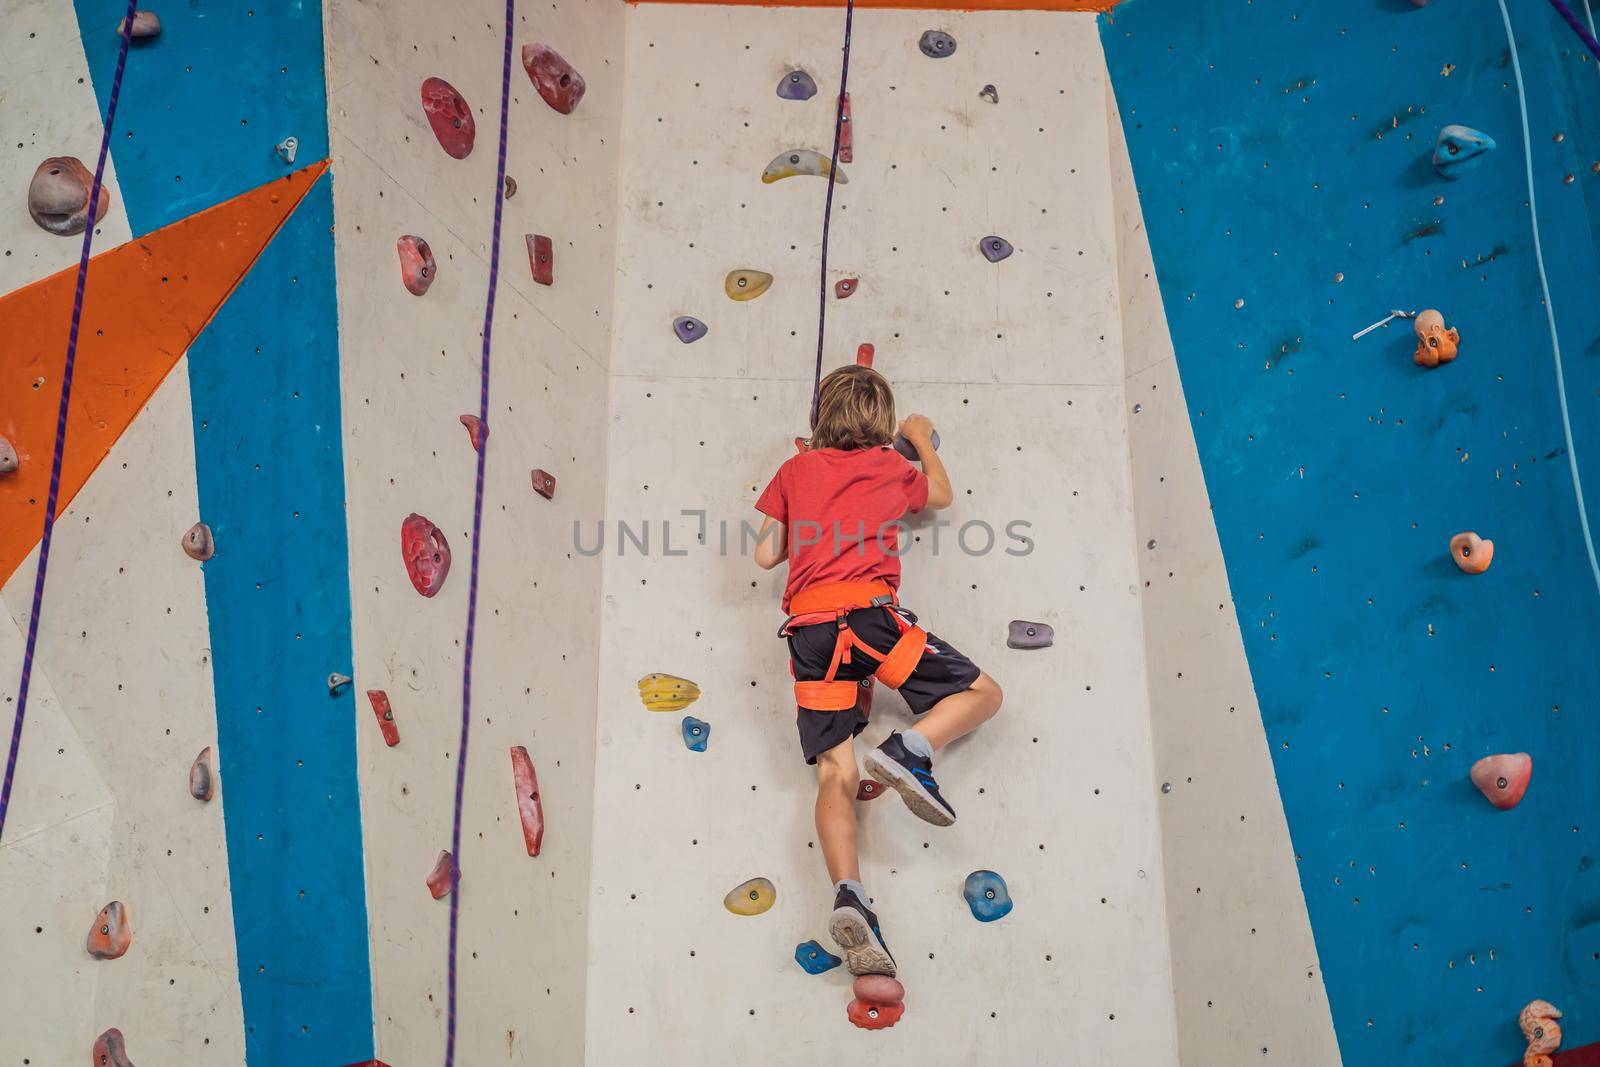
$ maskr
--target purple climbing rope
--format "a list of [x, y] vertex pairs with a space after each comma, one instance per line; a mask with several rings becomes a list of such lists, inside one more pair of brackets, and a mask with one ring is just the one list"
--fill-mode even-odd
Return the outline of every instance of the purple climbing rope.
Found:
[[846, 17], [842, 56], [841, 79], [836, 111], [835, 131], [826, 196], [821, 249], [821, 276], [819, 302], [819, 326], [812, 401], [810, 412], [810, 423], [814, 428], [817, 415], [824, 349], [826, 308], [828, 296], [827, 273], [827, 261], [831, 213], [841, 140], [851, 42], [853, 14], [853, 0], [846, 0]]
[[1582, 40], [1588, 49], [1596, 58], [1600, 61], [1600, 43], [1595, 37], [1580, 21], [1568, 5], [1561, 0], [1549, 0], [1551, 5], [1569, 25]]
[[[448, 950], [448, 978], [446, 1067], [454, 1065], [457, 1024], [457, 955], [460, 888], [462, 811], [470, 729], [472, 673], [479, 574], [480, 545], [488, 435], [476, 451], [476, 475], [469, 578], [469, 596], [464, 648], [461, 725], [455, 784], [451, 852], [452, 860]], [[506, 0], [501, 102], [490, 267], [482, 335], [479, 422], [487, 429], [488, 419], [492, 327], [499, 268], [500, 242], [504, 198], [515, 0]]]
[[137, 0], [129, 0], [119, 36], [120, 46], [89, 201], [87, 222], [84, 232], [69, 330], [45, 515], [18, 692], [17, 705], [3, 782], [0, 786], [0, 838], [3, 834], [10, 802], [31, 682], [47, 570], [58, 503], [77, 346], [98, 203], [109, 149], [109, 143], [131, 39], [131, 28]]

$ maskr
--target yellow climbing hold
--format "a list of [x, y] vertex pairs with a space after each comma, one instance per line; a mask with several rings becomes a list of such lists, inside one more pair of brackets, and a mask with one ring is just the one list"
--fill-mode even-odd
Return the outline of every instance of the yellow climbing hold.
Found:
[[766, 292], [773, 282], [773, 275], [753, 269], [730, 270], [725, 279], [725, 292], [728, 297], [736, 301], [747, 301], [752, 300]]
[[640, 678], [637, 684], [641, 701], [648, 710], [655, 712], [669, 712], [683, 709], [695, 702], [700, 697], [700, 690], [694, 681], [662, 673], [651, 673]]
[[[785, 178], [802, 175], [827, 177], [832, 169], [829, 157], [808, 149], [793, 149], [779, 154], [766, 168], [762, 176], [763, 183], [770, 184]], [[836, 181], [841, 184], [847, 183], [848, 179], [842, 169], [836, 172]]]
[[724, 906], [732, 913], [743, 916], [759, 915], [769, 910], [775, 902], [776, 890], [772, 882], [764, 877], [758, 877], [747, 881], [734, 888], [724, 897]]

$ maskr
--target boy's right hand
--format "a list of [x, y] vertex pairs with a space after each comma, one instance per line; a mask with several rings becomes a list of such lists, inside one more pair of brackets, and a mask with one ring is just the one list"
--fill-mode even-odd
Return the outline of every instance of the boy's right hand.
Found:
[[915, 444], [930, 442], [933, 429], [933, 423], [927, 416], [917, 413], [913, 413], [900, 423], [899, 433], [909, 441]]

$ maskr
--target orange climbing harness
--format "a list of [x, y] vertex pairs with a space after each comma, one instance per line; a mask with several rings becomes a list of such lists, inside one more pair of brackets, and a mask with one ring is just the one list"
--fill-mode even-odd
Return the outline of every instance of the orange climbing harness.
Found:
[[[921, 627], [909, 622], [895, 609], [897, 602], [893, 588], [883, 581], [846, 581], [825, 584], [801, 590], [792, 598], [789, 617], [780, 633], [786, 636], [797, 619], [810, 615], [833, 614], [838, 634], [831, 663], [823, 679], [819, 681], [795, 681], [794, 688], [797, 702], [801, 707], [821, 711], [851, 710], [856, 704], [859, 687], [855, 681], [836, 679], [839, 666], [850, 663], [855, 649], [880, 662], [873, 675], [888, 688], [898, 689], [903, 685], [919, 662], [927, 642], [927, 633]], [[879, 652], [857, 636], [846, 623], [850, 611], [882, 606], [900, 630], [899, 640], [886, 654]]]

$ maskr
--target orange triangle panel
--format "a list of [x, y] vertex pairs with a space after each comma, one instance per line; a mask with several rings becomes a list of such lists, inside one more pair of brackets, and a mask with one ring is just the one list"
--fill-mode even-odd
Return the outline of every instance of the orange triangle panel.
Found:
[[[204, 329], [328, 165], [325, 160], [91, 258], [80, 328], [58, 510], [63, 512], [198, 334]], [[75, 266], [4, 296], [0, 301], [0, 431], [15, 447], [21, 463], [13, 475], [0, 475], [0, 585], [7, 581], [41, 537], [77, 274]]]

